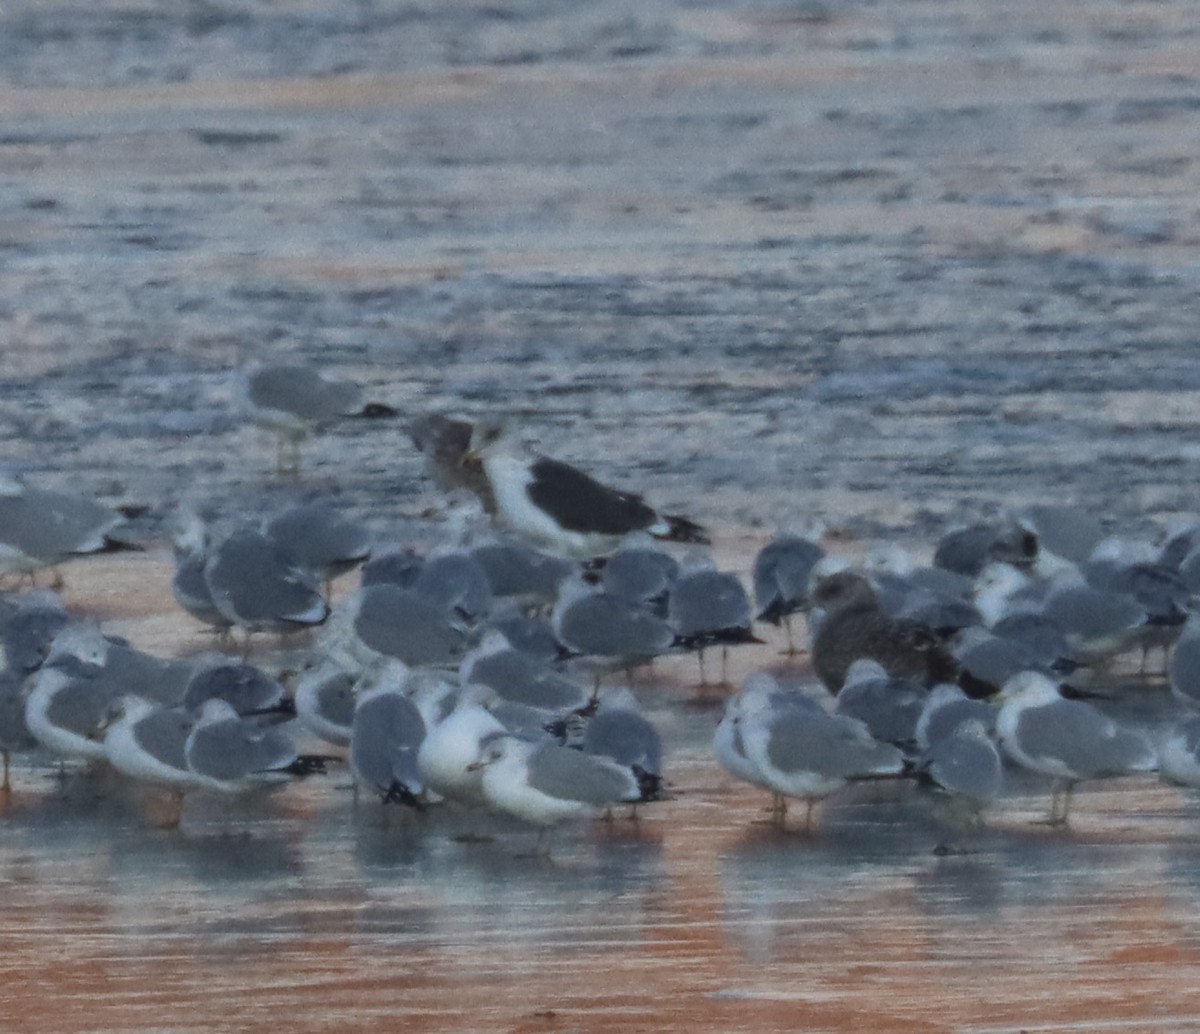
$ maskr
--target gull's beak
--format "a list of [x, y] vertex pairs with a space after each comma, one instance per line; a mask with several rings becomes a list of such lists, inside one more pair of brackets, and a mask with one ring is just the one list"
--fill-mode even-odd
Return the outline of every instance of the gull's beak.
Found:
[[468, 764], [466, 767], [465, 771], [470, 772], [475, 772], [480, 770], [486, 766], [486, 762], [480, 761], [476, 761]]

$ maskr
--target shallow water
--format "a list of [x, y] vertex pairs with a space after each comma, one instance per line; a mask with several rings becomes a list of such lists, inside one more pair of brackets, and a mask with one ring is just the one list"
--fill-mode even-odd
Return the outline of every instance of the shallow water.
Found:
[[[744, 570], [767, 529], [805, 515], [823, 517], [848, 551], [883, 533], [926, 544], [950, 522], [1040, 497], [1084, 502], [1118, 529], [1194, 506], [1198, 302], [1195, 21], [1190, 3], [914, 0], [910, 2], [376, 3], [150, 5], [17, 0], [0, 10], [0, 258], [0, 460], [43, 482], [151, 507], [141, 526], [152, 553], [69, 567], [67, 599], [149, 650], [187, 654], [208, 644], [169, 601], [162, 519], [182, 497], [227, 513], [260, 513], [298, 495], [322, 496], [371, 521], [383, 540], [430, 542], [439, 504], [400, 425], [345, 424], [308, 444], [298, 485], [271, 478], [272, 444], [230, 411], [235, 368], [251, 356], [317, 360], [405, 411], [523, 412], [531, 442], [715, 527], [722, 559]], [[1082, 792], [1072, 830], [1039, 828], [1045, 788], [1018, 783], [981, 832], [956, 832], [913, 799], [836, 798], [810, 835], [762, 826], [761, 795], [728, 782], [706, 755], [716, 704], [696, 704], [683, 663], [650, 671], [638, 686], [669, 734], [678, 797], [641, 821], [560, 834], [550, 860], [524, 860], [532, 836], [500, 825], [479, 842], [450, 815], [383, 816], [337, 783], [311, 783], [232, 810], [199, 798], [175, 831], [157, 828], [155, 807], [81, 779], [61, 790], [44, 768], [21, 768], [0, 823], [5, 949], [0, 955], [0, 1026], [11, 1031], [354, 1030], [1147, 1030], [1195, 1026], [1200, 889], [1194, 796], [1139, 779]], [[777, 662], [776, 644], [736, 661], [737, 671]]]

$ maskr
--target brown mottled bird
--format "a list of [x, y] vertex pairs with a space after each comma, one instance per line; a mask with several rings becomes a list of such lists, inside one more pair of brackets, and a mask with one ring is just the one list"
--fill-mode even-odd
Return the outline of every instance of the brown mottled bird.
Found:
[[486, 513], [493, 516], [496, 512], [496, 501], [481, 460], [469, 453], [474, 426], [471, 422], [437, 413], [431, 413], [420, 417], [410, 426], [410, 434], [416, 447], [425, 456], [427, 472], [439, 489], [449, 492], [463, 487], [474, 493], [479, 499]]
[[928, 626], [912, 620], [893, 618], [880, 608], [873, 589], [865, 577], [852, 571], [841, 571], [822, 579], [812, 593], [812, 606], [824, 609], [825, 616], [814, 638], [812, 650], [813, 665], [821, 681], [835, 694], [842, 688], [851, 665], [861, 657], [877, 661], [891, 677], [915, 680], [925, 685], [954, 680], [957, 670], [956, 662], [939, 638]]

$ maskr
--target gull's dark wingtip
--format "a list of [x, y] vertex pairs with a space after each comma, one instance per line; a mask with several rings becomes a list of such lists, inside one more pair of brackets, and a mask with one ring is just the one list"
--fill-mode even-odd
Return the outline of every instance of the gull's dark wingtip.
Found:
[[666, 541], [707, 545], [711, 543], [711, 538], [707, 530], [702, 526], [683, 516], [663, 514], [661, 519], [667, 524], [664, 532], [654, 532], [654, 537]]

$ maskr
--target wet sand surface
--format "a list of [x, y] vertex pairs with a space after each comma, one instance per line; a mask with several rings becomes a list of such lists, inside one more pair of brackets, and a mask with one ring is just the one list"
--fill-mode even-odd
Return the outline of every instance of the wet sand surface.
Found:
[[[150, 553], [69, 565], [66, 599], [148, 650], [184, 655], [208, 644], [169, 599], [163, 518], [182, 499], [228, 514], [262, 513], [296, 497], [323, 497], [370, 522], [383, 541], [428, 544], [441, 534], [434, 494], [400, 424], [344, 424], [309, 444], [298, 484], [272, 478], [273, 444], [231, 412], [235, 369], [249, 358], [304, 358], [359, 381], [407, 415], [435, 408], [525, 414], [529, 441], [714, 526], [721, 559], [741, 570], [774, 526], [817, 515], [849, 551], [883, 535], [925, 545], [952, 522], [1042, 498], [1088, 504], [1116, 530], [1192, 509], [1200, 407], [1196, 20], [1188, 2], [619, 3], [131, 4], [17, 1], [0, 10], [0, 259], [0, 462], [38, 481], [150, 507], [140, 526]], [[698, 700], [682, 659], [643, 672], [635, 687], [667, 737], [677, 798], [632, 823], [561, 833], [549, 860], [524, 858], [530, 834], [449, 814], [384, 816], [335, 778], [234, 808], [197, 796], [177, 831], [156, 828], [154, 806], [107, 782], [22, 765], [0, 821], [0, 1028], [13, 1031], [354, 1030], [1181, 1030], [1200, 1016], [1200, 888], [1195, 797], [1139, 777], [1081, 791], [1071, 830], [1040, 827], [1045, 786], [1018, 779], [979, 832], [944, 823], [913, 793], [835, 797], [812, 834], [764, 826], [762, 795], [723, 776], [708, 753], [720, 695]], [[1162, 712], [1165, 693], [1157, 683], [1127, 694], [1131, 711]], [[776, 643], [737, 658], [737, 672], [780, 663]]]

